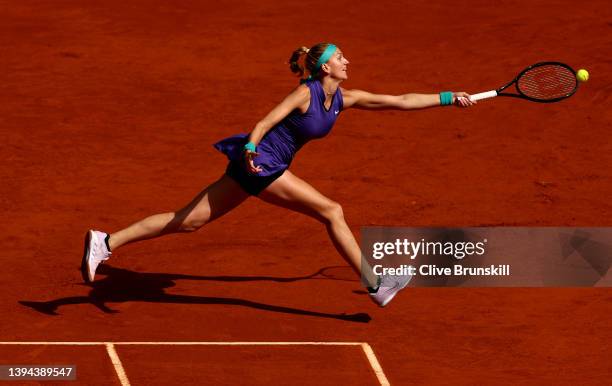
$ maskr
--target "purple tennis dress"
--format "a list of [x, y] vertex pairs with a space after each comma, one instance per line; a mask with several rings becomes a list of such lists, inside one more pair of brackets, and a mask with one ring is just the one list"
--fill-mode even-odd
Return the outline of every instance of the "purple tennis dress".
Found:
[[234, 165], [235, 172], [237, 165], [250, 178], [250, 182], [242, 178], [237, 178], [236, 173], [228, 174], [235, 179], [251, 194], [257, 194], [273, 181], [273, 179], [255, 193], [251, 192], [244, 184], [260, 183], [262, 178], [274, 176], [278, 178], [290, 165], [297, 151], [308, 141], [326, 136], [330, 131], [343, 107], [342, 95], [339, 87], [333, 96], [330, 108], [326, 109], [324, 105], [325, 95], [322, 85], [318, 80], [310, 80], [305, 83], [310, 90], [310, 103], [307, 111], [303, 114], [297, 109], [293, 111], [280, 122], [268, 131], [257, 146], [258, 156], [254, 158], [254, 164], [263, 168], [260, 173], [248, 175], [243, 164], [243, 154], [244, 146], [248, 141], [248, 134], [241, 134], [226, 138], [214, 144], [215, 148], [226, 155], [230, 161], [230, 166]]

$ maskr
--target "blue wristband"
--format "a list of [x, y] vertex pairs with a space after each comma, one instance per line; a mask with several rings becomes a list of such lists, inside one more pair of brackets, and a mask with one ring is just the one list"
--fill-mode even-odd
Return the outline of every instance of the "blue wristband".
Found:
[[256, 145], [252, 142], [247, 142], [249, 143], [245, 144], [244, 148], [245, 152], [247, 150], [251, 152], [256, 152]]
[[449, 105], [451, 105], [453, 100], [453, 93], [449, 91], [442, 91], [444, 92], [440, 92], [440, 105], [444, 106]]

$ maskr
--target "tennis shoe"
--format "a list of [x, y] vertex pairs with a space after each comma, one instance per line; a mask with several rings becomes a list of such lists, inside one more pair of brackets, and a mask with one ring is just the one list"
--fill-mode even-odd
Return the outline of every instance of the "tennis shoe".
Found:
[[407, 286], [410, 281], [412, 277], [411, 275], [382, 275], [381, 278], [380, 285], [377, 291], [373, 293], [370, 293], [370, 297], [375, 303], [381, 307], [385, 306], [394, 298], [397, 293]]
[[107, 234], [103, 232], [93, 230], [89, 230], [85, 236], [84, 249], [84, 253], [81, 266], [81, 272], [85, 282], [90, 283], [94, 281], [94, 278], [97, 267], [111, 256], [111, 252], [107, 248], [105, 241]]

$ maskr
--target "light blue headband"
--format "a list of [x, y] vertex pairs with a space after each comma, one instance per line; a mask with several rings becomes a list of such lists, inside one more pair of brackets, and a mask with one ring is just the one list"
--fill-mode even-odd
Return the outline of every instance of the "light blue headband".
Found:
[[[329, 43], [328, 45], [318, 60], [315, 66], [315, 68], [312, 74], [317, 74], [322, 66], [324, 64], [328, 61], [336, 50], [338, 48], [333, 44]], [[300, 80], [300, 83], [304, 83], [309, 80], [313, 79], [312, 75], [310, 75], [305, 79]]]
[[328, 61], [336, 50], [337, 48], [335, 45], [330, 43], [326, 48], [323, 53], [318, 60], [315, 67], [315, 73], [317, 73], [322, 66], [324, 64]]

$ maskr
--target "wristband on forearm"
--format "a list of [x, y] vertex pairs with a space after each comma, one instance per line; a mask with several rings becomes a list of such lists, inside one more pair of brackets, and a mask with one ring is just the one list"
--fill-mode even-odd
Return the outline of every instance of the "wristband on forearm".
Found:
[[451, 105], [453, 102], [453, 93], [450, 91], [442, 91], [444, 92], [440, 92], [440, 105], [442, 106]]
[[248, 143], [244, 145], [244, 151], [256, 152], [256, 145], [252, 142], [248, 142]]

